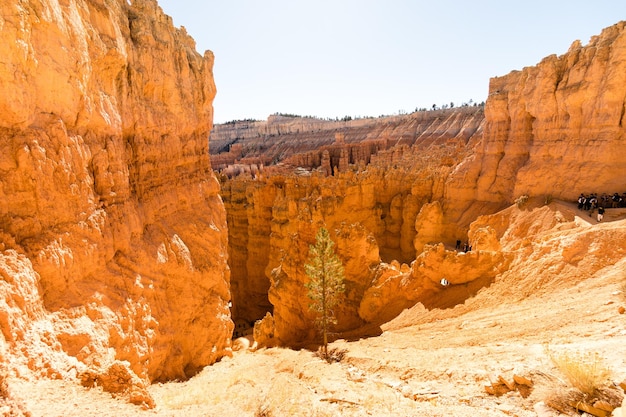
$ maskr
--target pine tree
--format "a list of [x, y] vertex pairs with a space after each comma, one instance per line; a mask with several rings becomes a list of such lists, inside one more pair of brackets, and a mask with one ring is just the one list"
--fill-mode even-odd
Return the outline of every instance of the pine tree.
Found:
[[345, 290], [344, 281], [344, 269], [340, 260], [334, 251], [334, 244], [327, 229], [321, 227], [317, 232], [315, 245], [310, 246], [308, 263], [304, 265], [305, 271], [310, 280], [306, 285], [308, 296], [312, 302], [308, 307], [317, 315], [316, 324], [321, 331], [323, 338], [323, 357], [328, 361], [328, 339], [327, 335], [329, 326], [337, 323], [333, 309], [339, 302], [340, 296]]

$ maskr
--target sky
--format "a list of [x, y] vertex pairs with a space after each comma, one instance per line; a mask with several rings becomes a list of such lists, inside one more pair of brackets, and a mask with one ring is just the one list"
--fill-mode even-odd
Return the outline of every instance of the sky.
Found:
[[626, 0], [470, 0], [263, 0], [158, 0], [165, 13], [172, 16], [176, 28], [183, 26], [194, 39], [199, 53], [210, 50], [215, 54], [214, 72], [217, 94], [214, 103], [214, 123], [248, 119], [264, 120], [272, 114], [283, 113], [330, 118], [377, 116], [412, 112], [418, 108], [485, 101], [488, 94], [489, 79], [539, 63], [545, 56], [564, 54], [576, 39], [585, 45], [604, 28], [626, 19]]

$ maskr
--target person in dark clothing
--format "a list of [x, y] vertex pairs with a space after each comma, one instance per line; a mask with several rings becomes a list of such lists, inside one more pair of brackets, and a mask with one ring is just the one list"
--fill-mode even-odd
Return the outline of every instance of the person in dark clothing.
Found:
[[591, 210], [591, 196], [586, 196], [585, 199], [584, 209], [587, 211]]
[[580, 211], [583, 207], [585, 202], [585, 197], [583, 193], [581, 193], [581, 194], [578, 198], [578, 208]]
[[619, 207], [620, 199], [620, 197], [618, 193], [616, 191], [612, 197], [612, 207], [615, 208]]

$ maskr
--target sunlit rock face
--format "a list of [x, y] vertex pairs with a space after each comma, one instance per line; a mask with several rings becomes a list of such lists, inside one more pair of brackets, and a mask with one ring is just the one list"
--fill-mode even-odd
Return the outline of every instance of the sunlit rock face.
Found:
[[485, 111], [486, 120], [482, 142], [475, 149], [475, 156], [462, 164], [448, 184], [448, 195], [459, 203], [450, 206], [446, 213], [451, 221], [465, 221], [510, 203], [521, 195], [548, 196], [574, 201], [580, 193], [622, 193], [626, 179], [623, 154], [625, 129], [626, 65], [626, 21], [605, 29], [584, 46], [578, 41], [574, 42], [567, 53], [560, 56], [550, 55], [536, 65], [491, 80]]
[[[390, 268], [408, 272], [408, 264], [416, 257], [416, 218], [425, 205], [444, 198], [444, 183], [453, 166], [463, 160], [468, 149], [467, 143], [480, 132], [480, 128], [462, 129], [463, 125], [481, 120], [481, 109], [463, 109], [457, 114], [451, 113], [441, 119], [450, 123], [446, 129], [441, 129], [436, 140], [424, 140], [415, 146], [401, 145], [379, 148], [347, 144], [335, 137], [335, 144], [321, 150], [292, 155], [289, 160], [313, 161], [313, 172], [302, 167], [289, 174], [286, 169], [269, 167], [253, 175], [241, 175], [229, 180], [223, 175], [223, 195], [228, 214], [230, 262], [232, 274], [233, 316], [248, 322], [264, 317], [267, 312], [272, 312], [277, 342], [288, 345], [305, 344], [317, 338], [305, 285], [308, 279], [303, 268], [319, 227], [326, 226], [336, 243], [337, 251], [346, 268], [346, 298], [336, 310], [339, 332], [350, 332], [365, 328], [369, 331], [381, 323], [380, 316], [360, 312], [366, 290]], [[349, 162], [333, 161], [333, 155], [340, 155], [343, 150]], [[388, 301], [381, 301], [383, 310]], [[324, 165], [325, 153], [329, 166]], [[435, 119], [425, 118], [431, 124]], [[413, 131], [420, 126], [412, 125]]]
[[149, 381], [188, 377], [224, 355], [233, 327], [228, 306], [230, 300], [226, 216], [217, 181], [211, 171], [207, 139], [212, 126], [212, 102], [215, 95], [212, 52], [197, 54], [194, 42], [183, 29], [177, 29], [153, 0], [80, 0], [74, 1], [36, 0], [1, 4], [0, 125], [0, 242], [2, 274], [2, 302], [10, 306], [0, 322], [3, 344], [32, 369], [59, 375], [86, 367], [105, 368], [114, 361], [127, 361], [132, 372]]

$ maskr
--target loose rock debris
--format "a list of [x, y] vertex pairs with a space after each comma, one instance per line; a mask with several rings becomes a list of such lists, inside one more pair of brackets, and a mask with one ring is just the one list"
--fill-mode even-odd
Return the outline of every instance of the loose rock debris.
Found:
[[485, 391], [491, 395], [500, 396], [513, 391], [519, 392], [522, 397], [526, 398], [531, 394], [533, 385], [532, 381], [528, 378], [518, 375], [514, 375], [512, 380], [507, 380], [501, 374], [495, 381], [490, 384], [485, 386]]

